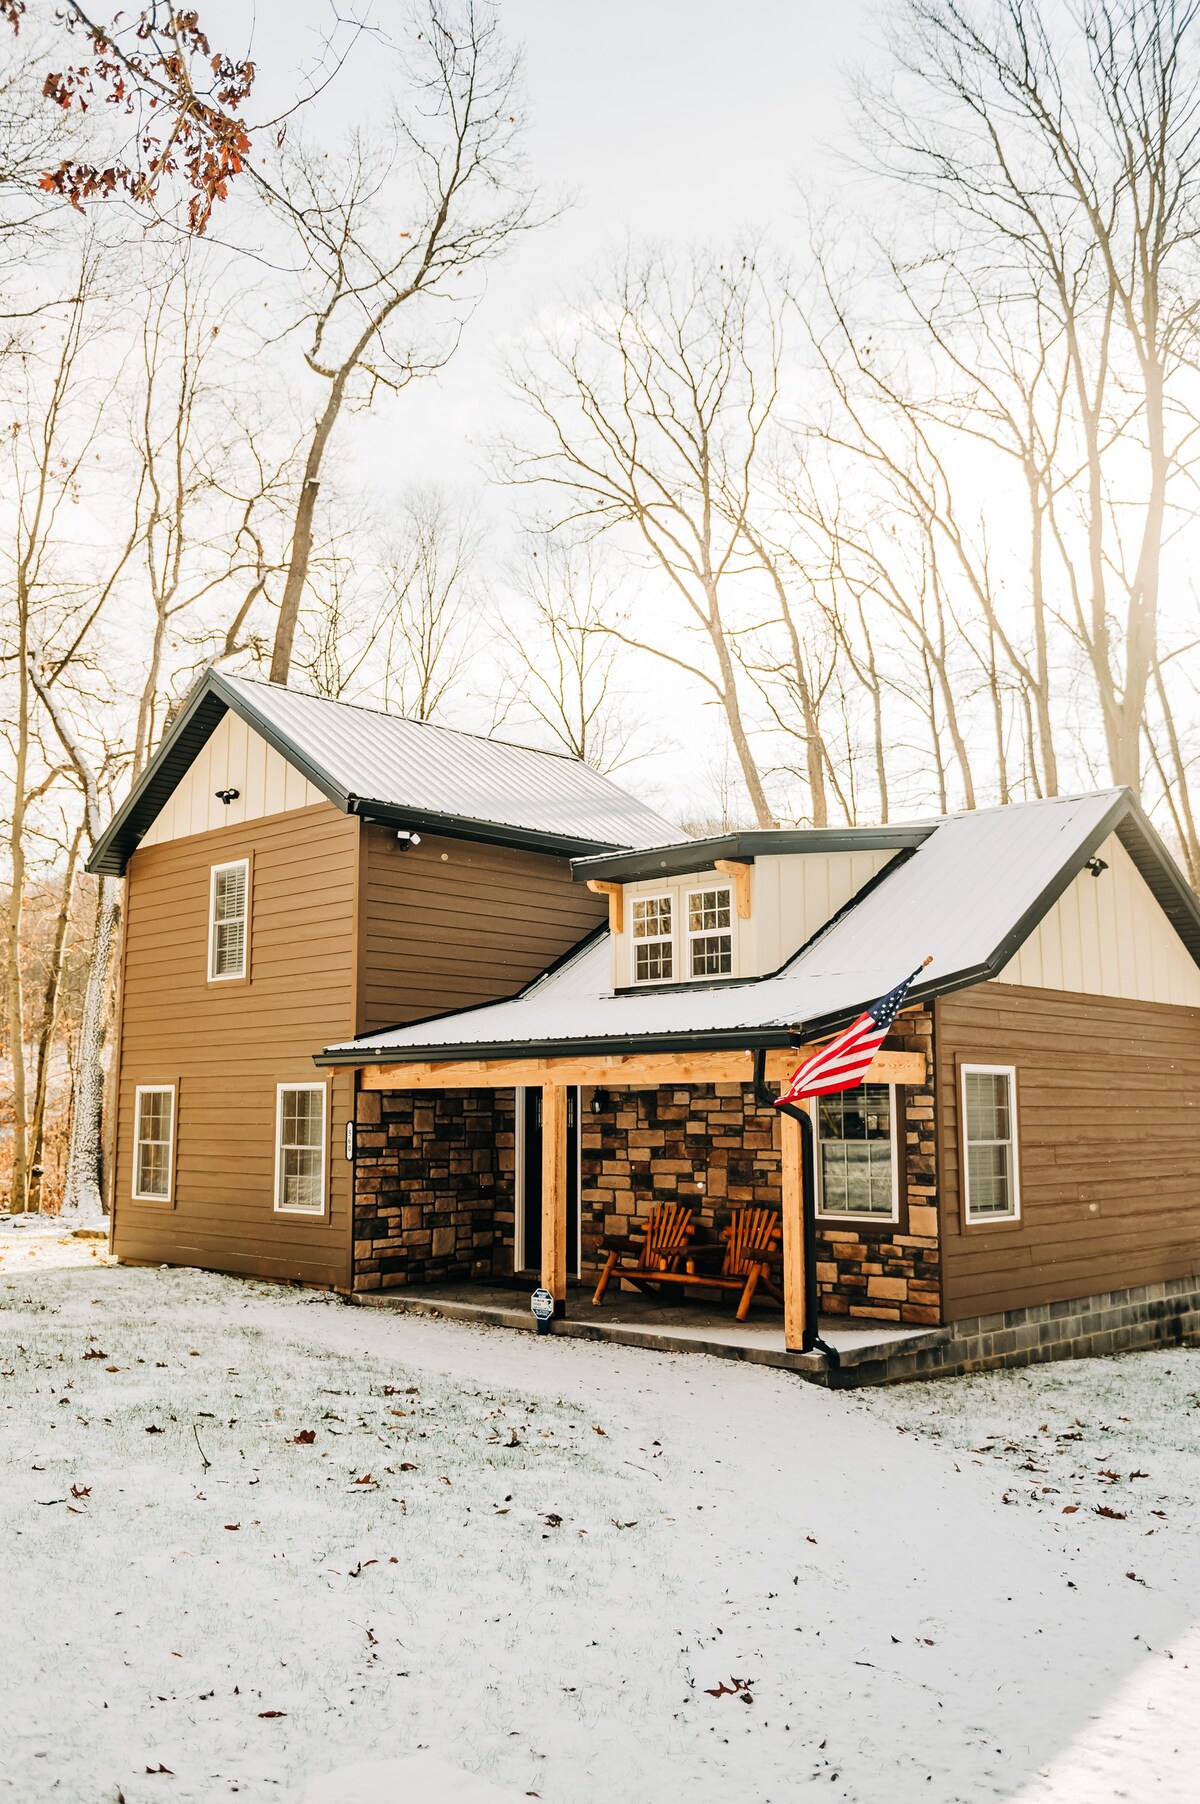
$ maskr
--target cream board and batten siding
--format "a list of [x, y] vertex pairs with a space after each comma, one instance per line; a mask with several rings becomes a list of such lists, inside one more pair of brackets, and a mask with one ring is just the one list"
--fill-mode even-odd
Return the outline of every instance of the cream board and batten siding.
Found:
[[1191, 1007], [1200, 1006], [1200, 972], [1118, 838], [1113, 834], [1101, 845], [1098, 855], [1109, 867], [1096, 878], [1087, 871], [1080, 873], [996, 979], [1000, 983]]
[[[231, 709], [227, 712], [139, 843], [147, 847], [325, 802], [325, 796]], [[227, 805], [218, 800], [218, 790], [237, 788], [239, 797]]]
[[[760, 856], [751, 866], [751, 911], [749, 919], [740, 919], [733, 909], [733, 976], [758, 976], [774, 971], [783, 964], [897, 854], [893, 849], [870, 852]], [[676, 951], [680, 981], [686, 981], [686, 904], [689, 891], [715, 887], [735, 888], [733, 878], [712, 870], [624, 884], [623, 932], [612, 936], [614, 988], [632, 985], [632, 909], [636, 899], [669, 893], [673, 900]]]

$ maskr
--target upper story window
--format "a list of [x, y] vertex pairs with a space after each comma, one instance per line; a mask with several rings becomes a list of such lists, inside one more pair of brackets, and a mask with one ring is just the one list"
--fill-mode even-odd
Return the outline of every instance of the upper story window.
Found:
[[695, 977], [731, 974], [733, 953], [731, 891], [729, 887], [713, 887], [690, 891], [687, 897], [688, 965], [690, 976]]
[[211, 867], [209, 929], [209, 981], [245, 978], [247, 966], [249, 883], [249, 860], [244, 859]]
[[1018, 1218], [1019, 1196], [1016, 1133], [1015, 1070], [1012, 1066], [963, 1065], [962, 1070], [962, 1108], [965, 1179], [965, 1216], [967, 1223]]
[[893, 1086], [879, 1084], [868, 1084], [820, 1098], [816, 1116], [817, 1206], [822, 1215], [856, 1217], [894, 1221], [898, 1220]]
[[655, 896], [635, 898], [632, 905], [633, 974], [634, 982], [669, 981], [674, 975], [673, 897], [669, 893]]

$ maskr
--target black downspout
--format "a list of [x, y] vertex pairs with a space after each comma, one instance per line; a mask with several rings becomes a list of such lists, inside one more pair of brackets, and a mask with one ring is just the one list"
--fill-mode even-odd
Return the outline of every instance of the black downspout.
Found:
[[804, 1236], [804, 1326], [801, 1351], [807, 1353], [815, 1350], [824, 1353], [831, 1370], [840, 1368], [840, 1356], [837, 1350], [822, 1339], [818, 1332], [818, 1286], [816, 1270], [816, 1236], [813, 1140], [812, 1122], [808, 1112], [791, 1104], [778, 1104], [765, 1082], [765, 1048], [758, 1048], [755, 1053], [753, 1083], [757, 1099], [765, 1107], [788, 1115], [800, 1123], [802, 1146], [802, 1201]]

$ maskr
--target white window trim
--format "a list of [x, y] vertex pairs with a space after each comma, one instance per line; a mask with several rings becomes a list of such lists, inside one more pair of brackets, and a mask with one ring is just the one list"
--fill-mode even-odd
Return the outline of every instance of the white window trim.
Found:
[[[961, 1064], [959, 1087], [961, 1166], [961, 1180], [963, 1195], [963, 1219], [965, 1225], [981, 1227], [1014, 1222], [1021, 1220], [1016, 1067], [1012, 1065], [971, 1062]], [[966, 1078], [971, 1074], [1003, 1075], [1008, 1079], [1010, 1135], [1008, 1142], [977, 1142], [973, 1144], [1009, 1144], [1012, 1156], [1012, 1193], [1010, 1210], [1003, 1214], [991, 1213], [976, 1215], [971, 1209], [969, 1146], [967, 1131]]]
[[[328, 1199], [329, 1135], [329, 1105], [328, 1084], [307, 1082], [277, 1083], [277, 1096], [275, 1126], [274, 1212], [316, 1220], [326, 1214]], [[283, 1145], [282, 1141], [283, 1101], [285, 1094], [301, 1091], [316, 1091], [321, 1095], [322, 1103], [320, 1180], [321, 1184], [321, 1200], [319, 1209], [284, 1205], [281, 1201], [283, 1170]]]
[[[173, 1201], [177, 1128], [177, 1087], [175, 1083], [159, 1083], [135, 1086], [133, 1161], [131, 1176], [131, 1196], [133, 1200], [168, 1205]], [[166, 1194], [143, 1192], [138, 1188], [139, 1154], [141, 1143], [141, 1100], [144, 1095], [169, 1093], [171, 1097], [171, 1113], [168, 1146], [168, 1177]]]
[[[675, 891], [668, 889], [630, 896], [629, 932], [630, 950], [630, 983], [640, 989], [678, 982], [677, 969], [678, 962], [677, 925], [679, 898]], [[635, 933], [635, 905], [667, 901], [670, 909], [671, 932], [665, 935], [639, 936]], [[672, 953], [672, 972], [669, 977], [641, 978], [637, 976], [637, 947], [650, 945], [670, 945]]]
[[[208, 982], [240, 982], [245, 980], [248, 969], [250, 946], [250, 862], [247, 857], [223, 862], [210, 867], [210, 888], [208, 918]], [[244, 892], [245, 902], [243, 921], [242, 967], [239, 971], [219, 973], [215, 971], [217, 934], [216, 907], [217, 875], [241, 867], [245, 876]]]
[[819, 1114], [820, 1097], [813, 1098], [811, 1106], [812, 1134], [813, 1181], [816, 1219], [829, 1222], [860, 1222], [896, 1226], [900, 1219], [900, 1192], [899, 1141], [897, 1111], [897, 1084], [886, 1084], [889, 1095], [889, 1118], [891, 1151], [892, 1209], [890, 1215], [879, 1212], [827, 1211], [823, 1208], [823, 1189], [821, 1181]]
[[[686, 947], [686, 980], [699, 983], [736, 975], [737, 952], [735, 899], [732, 885], [719, 879], [691, 886], [685, 890], [683, 897], [684, 942]], [[729, 973], [695, 974], [692, 968], [692, 953], [694, 940], [714, 937], [727, 931], [730, 942], [730, 969]], [[691, 913], [690, 904], [693, 896], [722, 891], [726, 897], [730, 920], [728, 929], [703, 929], [693, 932], [690, 925]]]

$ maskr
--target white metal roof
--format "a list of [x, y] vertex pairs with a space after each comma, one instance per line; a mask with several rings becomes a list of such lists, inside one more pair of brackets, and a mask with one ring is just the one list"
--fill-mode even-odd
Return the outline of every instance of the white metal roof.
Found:
[[360, 1038], [326, 1050], [331, 1059], [351, 1057], [354, 1062], [489, 1053], [566, 1050], [575, 1045], [668, 1042], [690, 1038], [789, 1032], [850, 1017], [915, 969], [928, 953], [933, 960], [912, 995], [930, 995], [996, 974], [1110, 832], [1134, 830], [1142, 847], [1141, 866], [1150, 881], [1163, 877], [1160, 898], [1170, 913], [1176, 886], [1186, 893], [1178, 904], [1193, 924], [1193, 954], [1200, 952], [1200, 913], [1184, 882], [1126, 789], [976, 811], [946, 819], [914, 850], [900, 856], [777, 974], [749, 981], [613, 993], [607, 935], [598, 936], [515, 998]]

